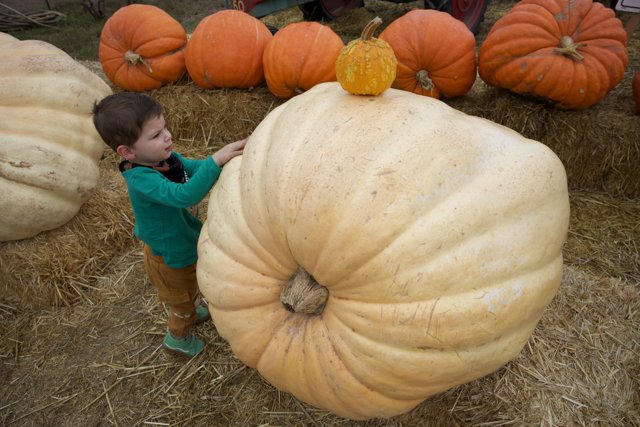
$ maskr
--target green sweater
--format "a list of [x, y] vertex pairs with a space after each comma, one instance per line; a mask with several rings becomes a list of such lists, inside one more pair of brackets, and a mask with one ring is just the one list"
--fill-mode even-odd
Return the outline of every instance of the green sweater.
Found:
[[177, 158], [181, 161], [189, 179], [184, 183], [174, 183], [158, 171], [147, 167], [135, 167], [122, 172], [127, 185], [135, 219], [134, 234], [141, 240], [150, 246], [153, 254], [162, 256], [166, 265], [175, 268], [181, 268], [197, 262], [197, 243], [202, 225], [201, 221], [186, 209], [197, 205], [206, 195], [220, 175], [221, 169], [210, 157], [203, 160], [189, 160], [174, 152]]

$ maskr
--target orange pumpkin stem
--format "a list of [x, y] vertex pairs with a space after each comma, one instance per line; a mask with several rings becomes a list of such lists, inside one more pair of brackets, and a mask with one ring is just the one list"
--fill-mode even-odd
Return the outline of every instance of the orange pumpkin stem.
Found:
[[360, 39], [364, 41], [370, 40], [372, 38], [374, 33], [377, 28], [382, 22], [381, 18], [380, 18], [376, 16], [375, 18], [366, 25], [362, 32]]
[[585, 58], [576, 50], [580, 47], [586, 46], [583, 44], [576, 44], [571, 37], [567, 36], [562, 36], [559, 41], [558, 47], [555, 48], [555, 52], [565, 55], [569, 57], [578, 61], [581, 61]]
[[153, 71], [149, 63], [140, 55], [130, 50], [128, 50], [125, 54], [124, 56], [126, 61], [131, 64], [134, 65], [141, 64], [145, 65], [148, 69], [151, 74]]

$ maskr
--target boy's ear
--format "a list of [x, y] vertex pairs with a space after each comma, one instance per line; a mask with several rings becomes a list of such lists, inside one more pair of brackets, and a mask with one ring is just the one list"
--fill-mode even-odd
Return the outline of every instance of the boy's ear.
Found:
[[133, 161], [134, 153], [131, 147], [124, 145], [118, 145], [116, 149], [116, 153], [125, 159], [131, 161], [132, 159]]

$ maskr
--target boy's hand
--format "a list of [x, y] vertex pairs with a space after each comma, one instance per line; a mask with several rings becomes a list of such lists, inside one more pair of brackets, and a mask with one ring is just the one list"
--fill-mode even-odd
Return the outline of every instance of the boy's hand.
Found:
[[231, 143], [223, 147], [213, 154], [212, 158], [215, 163], [220, 167], [221, 167], [234, 157], [241, 155], [248, 139], [246, 138], [241, 140]]

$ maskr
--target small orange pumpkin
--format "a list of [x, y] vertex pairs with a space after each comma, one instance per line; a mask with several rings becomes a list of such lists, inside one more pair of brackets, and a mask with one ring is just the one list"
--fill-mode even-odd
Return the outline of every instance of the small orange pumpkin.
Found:
[[185, 71], [184, 48], [187, 43], [186, 33], [181, 24], [164, 11], [156, 6], [140, 4], [134, 4], [118, 9], [106, 22], [101, 33], [99, 48], [99, 60], [106, 76], [116, 85], [125, 90], [141, 92], [158, 88], [165, 84], [179, 80]]
[[640, 115], [640, 72], [636, 72], [634, 76], [632, 84], [633, 97], [635, 101], [636, 109], [636, 113]]
[[330, 28], [317, 22], [298, 22], [289, 24], [277, 32], [267, 46], [263, 56], [264, 73], [268, 87], [275, 96], [287, 99], [309, 89], [319, 83], [331, 81], [336, 81], [335, 62], [344, 44], [341, 38]]
[[264, 79], [262, 57], [267, 44], [273, 37], [266, 25], [256, 18], [238, 10], [221, 10], [204, 18], [197, 26], [190, 38], [186, 50], [186, 66], [189, 74], [195, 83], [202, 88], [211, 89], [216, 87], [231, 88], [249, 88], [260, 84]]
[[389, 43], [393, 50], [398, 61], [396, 77], [392, 87], [439, 99], [441, 95], [448, 98], [463, 95], [471, 89], [476, 77], [475, 37], [465, 24], [444, 12], [420, 9], [411, 11], [394, 21], [381, 33], [380, 38]]
[[378, 95], [391, 87], [396, 75], [397, 60], [390, 45], [383, 40], [373, 37], [375, 30], [383, 21], [377, 17], [366, 25], [360, 38], [349, 42], [347, 46], [343, 47], [336, 62], [336, 77], [343, 89], [352, 94], [359, 95]]
[[611, 9], [591, 0], [522, 0], [494, 24], [479, 51], [478, 69], [480, 77], [489, 85], [505, 88], [517, 93], [547, 99], [561, 109], [585, 109], [597, 103], [622, 80], [628, 61], [627, 36], [622, 24]]

